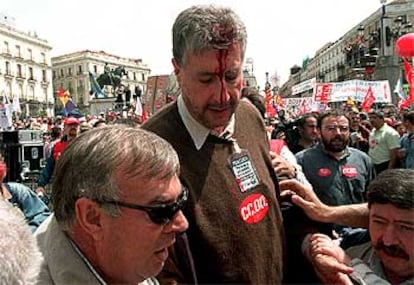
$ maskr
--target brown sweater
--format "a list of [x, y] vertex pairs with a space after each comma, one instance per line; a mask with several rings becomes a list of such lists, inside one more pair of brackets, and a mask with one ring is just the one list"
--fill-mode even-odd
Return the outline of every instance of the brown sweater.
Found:
[[[189, 221], [188, 238], [197, 277], [199, 283], [222, 283], [281, 284], [282, 280], [283, 230], [281, 213], [278, 203], [278, 183], [271, 164], [264, 125], [262, 120], [252, 105], [241, 101], [236, 111], [236, 120], [234, 137], [242, 149], [248, 150], [259, 179], [259, 185], [245, 192], [241, 192], [228, 162], [232, 152], [231, 142], [210, 135], [201, 149], [197, 150], [179, 115], [176, 103], [171, 104], [149, 119], [142, 127], [156, 133], [171, 143], [179, 155], [181, 166], [180, 181], [190, 189], [190, 198], [184, 212]], [[163, 271], [158, 278], [163, 284], [173, 280], [180, 283], [194, 283], [193, 276], [188, 264], [187, 255], [178, 242], [170, 252], [170, 257]]]

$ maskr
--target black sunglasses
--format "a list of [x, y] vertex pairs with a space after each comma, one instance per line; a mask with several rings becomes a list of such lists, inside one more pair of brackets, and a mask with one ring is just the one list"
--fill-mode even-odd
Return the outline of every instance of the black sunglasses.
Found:
[[122, 207], [138, 210], [146, 212], [153, 223], [160, 225], [164, 225], [168, 222], [173, 219], [177, 212], [181, 210], [185, 204], [188, 198], [188, 188], [183, 187], [181, 194], [178, 198], [177, 202], [170, 204], [165, 204], [153, 206], [143, 206], [121, 201], [111, 200], [99, 201], [99, 203], [104, 204], [112, 204], [117, 206]]

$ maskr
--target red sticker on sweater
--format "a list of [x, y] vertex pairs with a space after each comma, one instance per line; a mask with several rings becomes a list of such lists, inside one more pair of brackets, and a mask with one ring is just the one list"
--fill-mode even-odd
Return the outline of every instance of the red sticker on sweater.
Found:
[[321, 168], [320, 170], [319, 168], [318, 175], [321, 177], [326, 177], [330, 176], [332, 172], [331, 171], [330, 169], [326, 168]]
[[349, 178], [353, 178], [357, 176], [358, 172], [356, 168], [357, 167], [355, 167], [351, 165], [345, 165], [342, 170], [342, 174], [346, 177]]
[[242, 219], [245, 223], [250, 224], [254, 224], [260, 222], [266, 215], [269, 209], [268, 201], [266, 197], [262, 194], [252, 194], [247, 197], [241, 204], [239, 208], [239, 212]]

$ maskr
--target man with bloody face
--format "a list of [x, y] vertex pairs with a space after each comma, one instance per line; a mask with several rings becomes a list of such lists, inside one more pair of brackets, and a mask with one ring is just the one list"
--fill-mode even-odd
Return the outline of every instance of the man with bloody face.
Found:
[[282, 284], [282, 219], [277, 197], [278, 183], [271, 162], [264, 123], [254, 106], [246, 101], [240, 101], [242, 82], [242, 69], [246, 46], [246, 28], [239, 18], [231, 9], [214, 6], [194, 6], [179, 13], [173, 27], [173, 66], [182, 94], [172, 103], [145, 122], [141, 127], [156, 133], [171, 143], [179, 155], [181, 167], [180, 179], [189, 190], [188, 206], [182, 209], [189, 221], [188, 238], [174, 247], [159, 278], [163, 281], [171, 280], [181, 283], [219, 283]]

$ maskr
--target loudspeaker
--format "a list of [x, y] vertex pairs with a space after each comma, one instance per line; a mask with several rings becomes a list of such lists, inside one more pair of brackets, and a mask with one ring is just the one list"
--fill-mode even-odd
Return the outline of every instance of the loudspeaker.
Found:
[[18, 131], [2, 131], [4, 132], [0, 132], [0, 144], [17, 143], [15, 144], [19, 143], [19, 140]]
[[44, 147], [42, 143], [34, 143], [32, 144], [21, 144], [22, 150], [22, 159], [21, 161], [23, 164], [26, 163], [30, 171], [38, 170], [39, 171], [43, 168], [45, 163], [44, 158]]
[[7, 166], [7, 175], [4, 180], [4, 182], [20, 182], [21, 180], [20, 174], [21, 172], [21, 145], [17, 143], [11, 143], [3, 144], [2, 142], [1, 147], [1, 153], [3, 154], [4, 160]]

